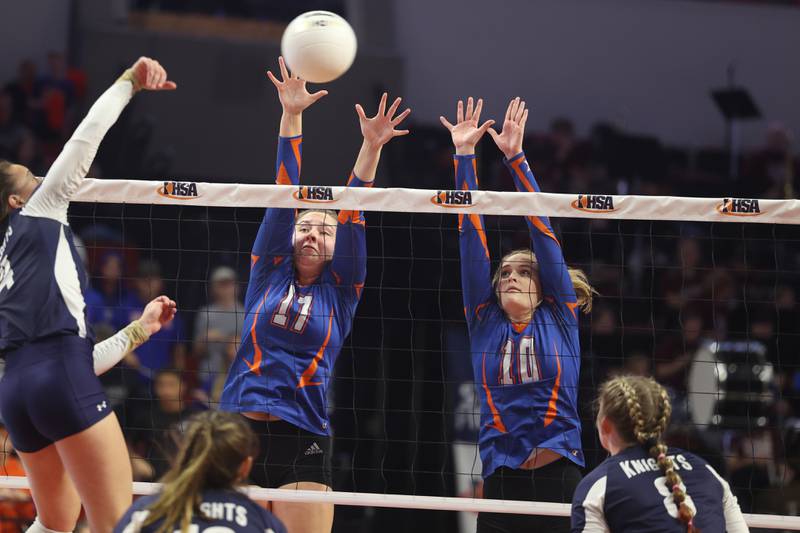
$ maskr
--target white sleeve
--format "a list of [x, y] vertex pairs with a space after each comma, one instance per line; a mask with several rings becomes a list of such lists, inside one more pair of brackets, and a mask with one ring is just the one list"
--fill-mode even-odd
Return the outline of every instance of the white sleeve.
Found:
[[582, 528], [578, 529], [573, 526], [573, 532], [588, 533], [610, 533], [610, 529], [605, 519], [604, 512], [604, 502], [605, 498], [607, 477], [603, 476], [596, 481], [590, 488], [581, 504], [584, 512], [584, 523]]
[[148, 340], [149, 336], [138, 321], [133, 322], [112, 336], [101, 342], [94, 345], [93, 352], [94, 370], [96, 375], [101, 375], [111, 369], [123, 358], [129, 353]]
[[114, 335], [99, 343], [95, 344], [93, 350], [94, 370], [96, 375], [100, 376], [115, 366], [130, 350], [128, 349], [130, 341], [124, 329], [119, 331]]
[[723, 487], [723, 496], [722, 501], [727, 533], [748, 533], [749, 529], [743, 516], [736, 497], [733, 495], [728, 482], [721, 477], [710, 465], [706, 465], [710, 472], [713, 474]]
[[133, 87], [130, 81], [118, 81], [103, 93], [94, 104], [68, 141], [48, 172], [42, 184], [23, 208], [22, 213], [30, 216], [47, 217], [67, 225], [67, 211], [70, 199], [77, 190], [88, 171], [104, 136], [117, 119], [133, 95]]

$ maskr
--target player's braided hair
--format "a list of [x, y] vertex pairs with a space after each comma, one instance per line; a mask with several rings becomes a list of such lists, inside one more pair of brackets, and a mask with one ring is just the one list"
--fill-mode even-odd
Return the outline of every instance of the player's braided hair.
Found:
[[[590, 285], [587, 275], [581, 270], [576, 268], [568, 268], [568, 273], [571, 281], [576, 293], [578, 305], [582, 311], [590, 314], [592, 307], [593, 296], [599, 293]], [[502, 266], [511, 257], [517, 255], [523, 255], [530, 261], [532, 270], [536, 273], [537, 281], [537, 290], [539, 290], [541, 298], [541, 286], [538, 281], [539, 271], [538, 261], [534, 253], [529, 249], [522, 249], [514, 250], [505, 255], [500, 261], [500, 265], [496, 270], [493, 276], [492, 284], [496, 292], [500, 279]]]
[[9, 209], [8, 200], [10, 195], [14, 193], [13, 188], [12, 176], [10, 169], [12, 164], [5, 160], [0, 159], [0, 221], [5, 220], [8, 214]]
[[694, 511], [687, 503], [686, 489], [674, 467], [673, 461], [667, 454], [667, 446], [662, 442], [662, 437], [669, 423], [672, 408], [667, 391], [653, 379], [636, 376], [618, 376], [601, 385], [599, 397], [600, 414], [609, 418], [623, 439], [630, 443], [637, 443], [647, 448], [649, 453], [657, 462], [666, 479], [666, 484], [678, 509], [678, 517], [687, 527], [688, 533], [700, 533], [693, 523]]
[[239, 469], [246, 458], [257, 455], [257, 439], [248, 425], [240, 416], [225, 412], [212, 410], [199, 413], [191, 418], [179, 450], [170, 470], [162, 478], [163, 488], [157, 500], [148, 508], [149, 514], [142, 524], [147, 525], [163, 519], [156, 533], [164, 533], [179, 530], [183, 533], [188, 533], [193, 515], [202, 513], [199, 507], [203, 490], [232, 488], [240, 482]]

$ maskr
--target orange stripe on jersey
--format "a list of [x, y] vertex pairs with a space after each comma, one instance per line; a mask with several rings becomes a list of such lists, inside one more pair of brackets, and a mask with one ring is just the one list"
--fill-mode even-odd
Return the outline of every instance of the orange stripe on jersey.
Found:
[[555, 353], [557, 366], [557, 373], [556, 378], [548, 405], [544, 423], [545, 428], [554, 421], [557, 415], [557, 404], [560, 386], [561, 366], [557, 348], [554, 340], [553, 345]]
[[295, 157], [299, 175], [301, 168], [301, 161], [300, 146], [302, 143], [302, 137], [298, 137], [300, 138], [290, 139], [290, 144], [293, 150]]
[[273, 257], [273, 264], [276, 266], [280, 264], [285, 258], [285, 256], [275, 256], [277, 257]]
[[260, 258], [261, 257], [253, 254], [251, 254], [251, 269], [253, 268]]
[[292, 185], [292, 182], [285, 167], [283, 163], [281, 163], [278, 172], [276, 180], [276, 184], [287, 185]]
[[297, 387], [298, 389], [310, 386], [322, 385], [322, 382], [312, 382], [311, 380], [316, 372], [319, 364], [323, 356], [331, 335], [333, 314], [333, 308], [331, 308], [327, 334], [325, 339], [316, 355], [310, 364], [302, 374]]
[[487, 239], [480, 216], [481, 215], [475, 214], [469, 214], [468, 216], [470, 221], [473, 225], [477, 232], [487, 258], [490, 257], [488, 249]]
[[512, 322], [512, 327], [515, 331], [517, 333], [521, 333], [528, 327], [529, 323], [529, 322], [530, 321], [522, 323]]
[[480, 319], [480, 313], [485, 307], [489, 305], [489, 302], [485, 302], [481, 304], [480, 304], [475, 308], [475, 312], [476, 318]]
[[550, 229], [543, 223], [539, 217], [529, 216], [528, 219], [539, 231], [554, 240], [556, 244], [560, 246], [560, 244], [558, 240]]
[[493, 421], [490, 425], [502, 433], [506, 433], [507, 431], [492, 398], [491, 392], [487, 384], [485, 368], [485, 354], [484, 352], [482, 365], [483, 373], [483, 385], [489, 407], [493, 417]]
[[577, 319], [577, 307], [579, 306], [579, 302], [566, 302], [565, 304], [569, 309], [572, 313], [575, 318]]
[[525, 158], [523, 157], [511, 163], [511, 165], [517, 176], [520, 180], [523, 186], [529, 192], [535, 192], [535, 188], [533, 186], [527, 178], [527, 177], [520, 167], [523, 162], [525, 162]]
[[259, 313], [267, 298], [271, 288], [268, 288], [260, 302], [256, 310], [250, 332], [254, 350], [254, 358], [251, 364], [243, 355], [243, 359], [251, 371], [257, 375], [261, 376], [261, 371], [262, 353], [257, 341], [256, 328]]
[[360, 283], [355, 283], [353, 286], [357, 297], [360, 298], [361, 293], [364, 287], [364, 283]]
[[363, 226], [365, 225], [365, 220], [361, 215], [361, 211], [349, 210], [343, 210], [339, 212], [338, 218], [338, 222], [342, 224], [350, 223], [359, 224]]

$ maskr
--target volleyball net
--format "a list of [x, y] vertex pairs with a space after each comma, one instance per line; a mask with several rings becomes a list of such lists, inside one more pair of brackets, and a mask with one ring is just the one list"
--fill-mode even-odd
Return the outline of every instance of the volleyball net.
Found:
[[[228, 184], [180, 181], [87, 180], [73, 201], [69, 222], [83, 242], [95, 297], [87, 300], [93, 325], [101, 338], [129, 319], [151, 297], [164, 292], [178, 301], [179, 321], [102, 378], [131, 448], [136, 480], [154, 481], [167, 468], [174, 429], [193, 410], [217, 407], [228, 364], [235, 357], [244, 311], [240, 305], [250, 265], [250, 250], [266, 207], [366, 210], [367, 278], [353, 327], [336, 364], [328, 398], [333, 435], [333, 493], [250, 489], [254, 498], [286, 501], [326, 501], [338, 504], [336, 523], [397, 520], [398, 514], [381, 514], [380, 508], [418, 510], [416, 517], [440, 529], [469, 531], [470, 512], [486, 511], [568, 516], [568, 505], [481, 499], [480, 459], [477, 448], [479, 404], [475, 393], [460, 285], [457, 214], [485, 214], [487, 244], [495, 264], [508, 250], [530, 246], [523, 215], [551, 216], [569, 266], [582, 268], [600, 293], [592, 313], [581, 317], [581, 375], [579, 395], [587, 470], [606, 457], [596, 437], [591, 403], [602, 380], [618, 372], [653, 376], [670, 389], [675, 410], [666, 442], [704, 456], [730, 483], [752, 527], [800, 531], [800, 492], [800, 318], [797, 307], [800, 201], [739, 198], [713, 198]], [[0, 478], [0, 488], [24, 487], [24, 478]], [[153, 492], [155, 483], [135, 483], [136, 493]], [[461, 518], [435, 510], [462, 511]]]

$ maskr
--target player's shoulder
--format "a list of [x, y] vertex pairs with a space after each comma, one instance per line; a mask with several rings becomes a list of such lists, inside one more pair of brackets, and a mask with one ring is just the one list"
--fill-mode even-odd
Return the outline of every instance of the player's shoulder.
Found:
[[608, 458], [601, 463], [594, 469], [582, 478], [575, 491], [574, 501], [579, 502], [586, 498], [587, 494], [594, 488], [601, 484], [606, 483], [609, 473], [609, 469], [616, 464], [615, 458], [613, 456]]

